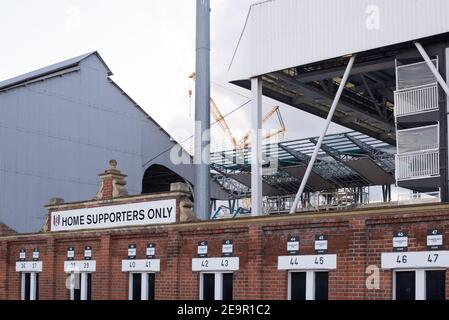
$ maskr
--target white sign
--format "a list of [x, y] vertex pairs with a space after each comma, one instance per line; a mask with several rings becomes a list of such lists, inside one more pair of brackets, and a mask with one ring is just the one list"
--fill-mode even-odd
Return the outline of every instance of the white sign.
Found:
[[427, 246], [431, 247], [434, 246], [442, 246], [443, 244], [443, 235], [428, 235], [427, 238]]
[[449, 268], [449, 251], [423, 251], [421, 252], [404, 252], [382, 253], [381, 258], [381, 265], [383, 269], [398, 269], [405, 268], [409, 269], [424, 268]]
[[26, 252], [25, 251], [21, 251], [19, 254], [19, 259], [23, 260], [26, 259]]
[[162, 200], [148, 202], [134, 203], [121, 205], [90, 208], [78, 209], [63, 211], [52, 212], [51, 217], [51, 232], [93, 229], [114, 228], [128, 226], [138, 226], [154, 224], [167, 224], [176, 222], [176, 199]]
[[146, 255], [149, 256], [154, 256], [155, 254], [155, 247], [147, 247], [146, 250]]
[[94, 260], [83, 260], [79, 261], [65, 261], [64, 264], [64, 272], [68, 273], [75, 272], [95, 272], [96, 270], [96, 261]]
[[326, 240], [316, 240], [315, 243], [315, 250], [327, 250], [328, 248], [328, 241]]
[[287, 251], [299, 251], [299, 241], [295, 241], [293, 242], [287, 242]]
[[232, 254], [233, 250], [233, 244], [223, 244], [222, 247], [222, 253], [225, 254]]
[[331, 270], [336, 269], [337, 263], [337, 256], [334, 254], [324, 255], [308, 255], [286, 256], [278, 256], [278, 270]]
[[393, 248], [403, 248], [408, 247], [408, 237], [394, 237], [393, 240]]
[[32, 258], [35, 259], [39, 259], [40, 253], [39, 255], [39, 251], [33, 251]]
[[43, 264], [42, 261], [35, 261], [33, 262], [16, 262], [16, 272], [42, 272], [43, 268]]
[[224, 257], [220, 258], [192, 258], [192, 271], [235, 271], [239, 270], [239, 257]]
[[160, 270], [160, 259], [145, 259], [141, 260], [122, 260], [122, 272], [159, 272]]
[[208, 246], [206, 245], [202, 245], [200, 246], [199, 244], [197, 252], [199, 256], [200, 255], [207, 255], [208, 250]]

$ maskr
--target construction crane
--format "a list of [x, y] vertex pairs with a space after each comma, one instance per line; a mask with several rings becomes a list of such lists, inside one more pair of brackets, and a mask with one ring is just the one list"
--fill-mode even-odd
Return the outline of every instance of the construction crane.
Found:
[[[286, 130], [285, 125], [283, 121], [279, 106], [275, 106], [262, 118], [262, 123], [266, 123], [275, 113], [277, 114], [280, 125], [279, 129], [273, 132], [265, 134], [263, 137], [263, 141], [264, 140], [268, 139], [274, 136], [280, 135], [282, 136], [284, 135]], [[250, 146], [251, 142], [250, 143], [251, 131], [250, 129], [239, 142], [238, 144], [238, 148], [244, 148]]]
[[[216, 122], [218, 122], [220, 126], [232, 144], [235, 149], [242, 149], [246, 147], [250, 146], [250, 142], [251, 130], [248, 131], [241, 140], [237, 141], [225, 119], [212, 97], [210, 98], [211, 112]], [[280, 111], [279, 106], [275, 106], [262, 118], [262, 123], [266, 123], [276, 112], [280, 124], [280, 128], [277, 131], [263, 135], [263, 141], [277, 135], [281, 135], [283, 136], [286, 130]], [[188, 77], [194, 81], [195, 81], [196, 77], [196, 73], [193, 73]], [[189, 99], [192, 95], [192, 90], [189, 90]]]

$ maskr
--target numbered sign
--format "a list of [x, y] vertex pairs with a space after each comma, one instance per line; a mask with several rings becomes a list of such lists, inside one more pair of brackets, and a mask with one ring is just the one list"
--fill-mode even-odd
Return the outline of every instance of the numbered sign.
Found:
[[72, 247], [68, 247], [67, 252], [67, 259], [70, 260], [74, 260], [75, 252], [74, 253], [74, 248]]
[[298, 236], [290, 236], [287, 241], [287, 253], [290, 255], [298, 255], [299, 253], [299, 241], [300, 241]]
[[23, 248], [21, 248], [19, 252], [19, 260], [21, 261], [25, 261], [26, 257], [26, 250]]
[[326, 254], [328, 249], [328, 239], [326, 235], [319, 235], [315, 236], [315, 253], [318, 254]]
[[160, 259], [147, 259], [139, 260], [133, 259], [135, 260], [122, 260], [122, 272], [159, 272], [160, 270]]
[[38, 261], [40, 257], [40, 255], [39, 248], [35, 248], [33, 249], [33, 253], [32, 257], [33, 261]]
[[90, 246], [86, 246], [84, 250], [84, 259], [87, 260], [91, 260], [92, 258], [92, 247]]
[[151, 243], [149, 243], [147, 244], [146, 253], [146, 258], [149, 259], [153, 259], [155, 256], [155, 244]]
[[133, 243], [128, 246], [128, 259], [135, 259], [136, 257], [137, 251], [136, 246], [137, 245]]
[[231, 240], [224, 240], [222, 244], [222, 255], [226, 257], [232, 256], [233, 250], [233, 241]]
[[192, 258], [192, 271], [235, 271], [239, 270], [239, 257], [223, 257], [219, 258]]
[[441, 231], [442, 230], [434, 229], [433, 230], [429, 230], [427, 234], [427, 249], [430, 250], [441, 250], [443, 245], [443, 235]]
[[69, 261], [65, 261], [64, 264], [64, 272], [68, 273], [75, 272], [95, 272], [96, 270], [96, 261], [94, 260], [88, 260], [76, 261], [73, 260]]
[[336, 269], [337, 265], [337, 258], [335, 254], [328, 255], [308, 255], [286, 256], [278, 256], [278, 270], [332, 270]]
[[16, 262], [16, 272], [42, 272], [43, 268], [43, 264], [42, 261], [37, 261], [29, 262], [19, 261], [21, 262]]
[[381, 265], [383, 269], [400, 269], [404, 268], [406, 269], [429, 268], [449, 268], [449, 251], [422, 251], [420, 252], [413, 252], [391, 253], [382, 253], [381, 258]]
[[398, 231], [400, 232], [395, 232], [393, 235], [393, 251], [396, 252], [403, 252], [408, 251], [408, 236], [407, 232], [403, 231]]
[[200, 241], [199, 240], [198, 245], [197, 253], [199, 257], [207, 257], [208, 250], [208, 246], [207, 241]]

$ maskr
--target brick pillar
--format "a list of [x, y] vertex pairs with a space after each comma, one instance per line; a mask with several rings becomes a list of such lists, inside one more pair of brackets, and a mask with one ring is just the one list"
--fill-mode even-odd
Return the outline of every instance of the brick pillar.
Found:
[[[259, 300], [263, 298], [263, 294], [262, 281], [264, 253], [263, 242], [263, 231], [261, 225], [250, 225], [248, 233], [248, 259], [246, 271], [247, 273], [247, 288], [248, 286], [247, 299], [250, 300]], [[240, 268], [244, 268], [241, 265]]]
[[367, 265], [367, 241], [366, 222], [364, 218], [355, 218], [349, 220], [349, 234], [351, 235], [348, 242], [348, 247], [346, 259], [346, 275], [345, 279], [346, 287], [346, 292], [345, 299], [364, 300], [366, 297], [367, 292], [366, 287], [366, 275], [365, 273]]
[[8, 254], [8, 242], [6, 241], [1, 241], [0, 244], [0, 300], [5, 300], [9, 297], [7, 297], [8, 287]]
[[159, 277], [163, 276], [164, 280], [164, 286], [162, 287], [161, 283], [156, 282], [156, 299], [176, 300], [180, 300], [181, 280], [180, 282], [181, 275], [181, 271], [179, 267], [180, 263], [181, 245], [181, 237], [177, 231], [172, 231], [168, 233], [168, 242], [166, 256], [165, 255], [167, 267], [165, 271], [161, 269], [161, 273]]
[[121, 173], [121, 171], [117, 169], [117, 161], [113, 160], [109, 160], [109, 169], [103, 173], [99, 174], [101, 181], [99, 190], [94, 198], [97, 200], [109, 200], [115, 198], [121, 197], [128, 196], [125, 186], [126, 186], [126, 179], [127, 175]]
[[52, 237], [47, 240], [46, 245], [46, 258], [43, 262], [43, 275], [48, 280], [42, 283], [46, 287], [43, 286], [39, 293], [42, 297], [42, 300], [56, 300], [56, 278], [57, 280], [56, 273], [57, 269], [56, 262], [56, 254], [55, 241]]
[[102, 235], [100, 243], [100, 250], [96, 255], [94, 252], [94, 258], [96, 261], [96, 266], [97, 270], [95, 274], [96, 281], [92, 287], [95, 293], [94, 300], [110, 300], [111, 298], [112, 272], [111, 268], [113, 267], [111, 263], [111, 240], [110, 235]]

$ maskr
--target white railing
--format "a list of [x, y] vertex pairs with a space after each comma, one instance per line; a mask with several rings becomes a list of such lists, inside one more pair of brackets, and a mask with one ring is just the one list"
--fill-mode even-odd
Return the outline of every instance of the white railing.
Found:
[[439, 150], [426, 150], [428, 151], [423, 151], [404, 154], [400, 154], [396, 155], [396, 180], [406, 180], [420, 178], [424, 178], [431, 177], [439, 175]]
[[439, 108], [438, 89], [438, 84], [430, 84], [432, 85], [427, 85], [413, 88], [409, 89], [405, 89], [395, 92], [395, 117], [414, 114], [427, 111], [435, 110]]

